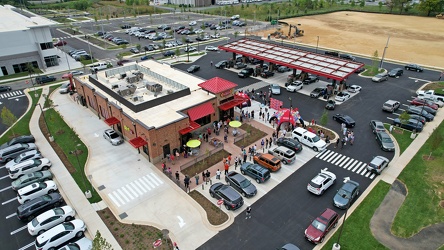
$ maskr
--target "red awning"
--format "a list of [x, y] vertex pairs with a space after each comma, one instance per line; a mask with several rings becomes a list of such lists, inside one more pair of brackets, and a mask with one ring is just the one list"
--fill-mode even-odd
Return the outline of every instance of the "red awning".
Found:
[[184, 135], [193, 131], [199, 128], [200, 127], [202, 127], [199, 124], [193, 121], [190, 121], [190, 125], [187, 127], [180, 130], [179, 131], [180, 134], [183, 135]]
[[110, 117], [110, 118], [105, 119], [105, 123], [110, 126], [117, 124], [121, 121], [119, 120], [118, 119], [114, 117]]
[[147, 144], [147, 143], [144, 139], [140, 137], [137, 137], [132, 139], [128, 142], [135, 148], [138, 148], [142, 146]]
[[212, 105], [212, 104], [208, 102], [188, 110], [188, 115], [191, 121], [194, 121], [201, 118], [211, 114], [215, 113], [214, 109]]
[[237, 99], [231, 100], [219, 106], [219, 109], [223, 110], [224, 111], [225, 111], [232, 108], [240, 105], [244, 102], [246, 101], [246, 99], [242, 99], [238, 98]]

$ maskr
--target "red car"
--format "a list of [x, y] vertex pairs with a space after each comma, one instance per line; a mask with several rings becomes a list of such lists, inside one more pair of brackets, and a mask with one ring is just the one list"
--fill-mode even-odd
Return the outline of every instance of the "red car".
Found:
[[410, 102], [412, 103], [410, 104], [417, 106], [427, 106], [435, 110], [438, 110], [439, 106], [434, 103], [427, 100], [416, 98]]
[[316, 244], [321, 243], [323, 242], [325, 237], [331, 229], [335, 228], [337, 225], [339, 219], [339, 215], [334, 211], [331, 209], [327, 208], [319, 217], [312, 221], [312, 222], [305, 231], [305, 238], [311, 242]]
[[55, 47], [59, 46], [63, 46], [67, 44], [67, 42], [63, 40], [60, 40], [58, 41], [53, 44]]

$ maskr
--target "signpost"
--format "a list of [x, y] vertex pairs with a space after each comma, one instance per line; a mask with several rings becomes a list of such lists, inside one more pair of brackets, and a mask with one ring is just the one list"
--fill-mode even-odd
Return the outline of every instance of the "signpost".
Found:
[[159, 239], [153, 242], [153, 247], [156, 248], [162, 245], [162, 243], [161, 239]]
[[225, 202], [221, 199], [220, 198], [217, 202], [217, 204], [220, 208], [221, 206], [221, 205]]

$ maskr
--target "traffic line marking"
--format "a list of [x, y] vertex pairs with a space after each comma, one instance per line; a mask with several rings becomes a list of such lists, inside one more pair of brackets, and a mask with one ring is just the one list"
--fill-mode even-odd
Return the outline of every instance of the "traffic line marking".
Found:
[[[362, 164], [362, 165], [356, 173], [359, 174], [361, 173], [361, 171], [362, 171], [365, 169], [366, 165], [367, 164]], [[367, 171], [363, 171], [365, 172], [362, 172], [362, 174], [361, 175], [365, 173]]]
[[12, 235], [25, 229], [27, 229], [27, 225], [24, 226], [15, 230], [10, 233], [10, 235]]
[[125, 186], [131, 193], [132, 194], [136, 197], [135, 198], [139, 197], [139, 194], [135, 191], [131, 185], [131, 183], [130, 183]]
[[329, 162], [335, 158], [338, 154], [339, 153], [334, 153], [332, 156], [327, 159], [326, 157], [325, 161], [328, 162]]
[[127, 201], [125, 202], [130, 202], [130, 201], [125, 195], [122, 190], [123, 189], [118, 189], [117, 192]]
[[351, 170], [358, 161], [355, 159], [353, 159], [352, 163], [350, 165], [347, 169], [347, 170]]
[[16, 213], [14, 213], [12, 214], [7, 216], [4, 218], [8, 219], [13, 217], [16, 216]]
[[160, 184], [158, 184], [154, 178], [149, 175], [146, 175], [147, 178], [151, 180], [150, 181], [154, 183], [156, 186], [160, 186]]
[[17, 250], [24, 250], [29, 248], [35, 245], [35, 243], [33, 242], [31, 243], [30, 243], [27, 245]]
[[159, 178], [158, 177], [158, 176], [153, 173], [149, 173], [161, 184], [163, 184], [163, 181]]
[[368, 178], [372, 179], [376, 176], [375, 175], [374, 173]]
[[113, 193], [108, 193], [108, 197], [112, 200], [113, 203], [117, 205], [117, 207], [120, 207], [120, 203], [118, 202], [117, 201], [112, 194]]
[[151, 189], [149, 185], [145, 179], [143, 178], [145, 177], [143, 177], [139, 179], [143, 186], [148, 189], [149, 192]]
[[151, 180], [148, 180], [148, 176], [144, 176], [143, 178], [145, 182], [146, 181], [147, 184], [154, 189], [155, 187], [156, 186], [149, 181]]
[[15, 198], [13, 198], [9, 200], [2, 203], [2, 205], [4, 205], [16, 200], [17, 200], [16, 196]]
[[12, 186], [8, 186], [8, 187], [1, 189], [0, 192], [3, 192], [4, 191], [12, 188]]
[[9, 177], [9, 175], [5, 175], [7, 176], [0, 177], [0, 180], [4, 179]]
[[[340, 166], [338, 167], [341, 167], [351, 159], [352, 158], [348, 157], [338, 165]], [[345, 166], [344, 167], [345, 169]]]
[[139, 195], [143, 195], [142, 191], [141, 191], [138, 186], [137, 188], [135, 182], [133, 182], [129, 184], [136, 190], [136, 191]]
[[356, 165], [352, 170], [352, 172], [355, 172], [360, 166], [360, 165], [364, 164], [362, 162], [358, 162], [358, 164], [356, 164]]
[[125, 187], [124, 185], [122, 188], [121, 186], [121, 190], [123, 190], [132, 201], [134, 198], [130, 193]]
[[[347, 156], [343, 155], [339, 157], [338, 157], [333, 161], [330, 163], [337, 165], [346, 157]], [[336, 163], [337, 161], [337, 164]]]
[[8, 100], [17, 98], [21, 97], [25, 97], [27, 95], [21, 95], [19, 96], [14, 96], [6, 99], [8, 99]]

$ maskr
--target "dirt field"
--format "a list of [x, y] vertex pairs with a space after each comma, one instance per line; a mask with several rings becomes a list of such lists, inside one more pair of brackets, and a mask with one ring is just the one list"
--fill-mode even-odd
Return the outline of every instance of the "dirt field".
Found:
[[[331, 14], [312, 16], [281, 20], [294, 24], [301, 24], [300, 28], [304, 30], [305, 36], [296, 38], [296, 43], [299, 42], [316, 46], [317, 40], [317, 36], [319, 36], [319, 47], [324, 48], [341, 50], [371, 56], [376, 49], [381, 57], [389, 35], [390, 39], [385, 58], [407, 62], [412, 62], [435, 67], [444, 68], [444, 19], [417, 17], [363, 13], [351, 12], [337, 12]], [[288, 28], [283, 28], [284, 33], [288, 35]], [[263, 34], [265, 37], [271, 31]]]

